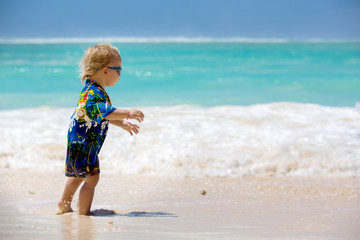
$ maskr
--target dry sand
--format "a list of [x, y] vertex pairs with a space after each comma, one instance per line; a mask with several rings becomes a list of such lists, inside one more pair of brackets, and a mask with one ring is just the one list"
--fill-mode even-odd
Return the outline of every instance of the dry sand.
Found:
[[[102, 173], [100, 181], [97, 187], [92, 209], [98, 216], [79, 216], [75, 213], [56, 215], [57, 209], [56, 204], [60, 197], [66, 180], [62, 173], [32, 173], [5, 169], [0, 171], [0, 239], [148, 239], [321, 239], [360, 239], [360, 178], [276, 177], [251, 177], [239, 179], [227, 178], [188, 178], [176, 179], [135, 176], [121, 176]], [[75, 211], [77, 194], [73, 203]]]

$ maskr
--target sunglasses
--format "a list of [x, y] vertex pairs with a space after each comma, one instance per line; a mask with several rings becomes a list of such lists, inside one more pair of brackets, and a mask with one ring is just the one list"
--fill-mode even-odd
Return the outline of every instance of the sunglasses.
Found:
[[[122, 67], [108, 67], [106, 68], [112, 69], [117, 71], [120, 76], [122, 69]], [[98, 68], [98, 69], [95, 70], [97, 71], [101, 69], [102, 68]]]

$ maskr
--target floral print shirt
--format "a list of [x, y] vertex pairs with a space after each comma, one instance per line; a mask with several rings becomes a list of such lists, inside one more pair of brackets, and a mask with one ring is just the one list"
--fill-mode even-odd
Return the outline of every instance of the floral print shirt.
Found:
[[76, 108], [70, 120], [70, 124], [68, 132], [67, 147], [67, 152], [65, 170], [65, 175], [69, 177], [85, 177], [94, 175], [100, 173], [98, 155], [106, 136], [108, 128], [109, 121], [104, 118], [116, 110], [111, 105], [109, 97], [102, 87], [88, 79], [87, 79]]

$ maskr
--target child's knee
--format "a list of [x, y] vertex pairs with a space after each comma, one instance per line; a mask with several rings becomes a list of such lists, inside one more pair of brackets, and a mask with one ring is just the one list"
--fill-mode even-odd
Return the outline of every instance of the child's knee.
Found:
[[67, 184], [72, 186], [77, 185], [77, 186], [84, 180], [83, 178], [69, 177], [68, 176], [67, 183]]
[[99, 180], [100, 174], [97, 174], [90, 177], [87, 177], [85, 180], [85, 182], [91, 186], [95, 187], [97, 184]]

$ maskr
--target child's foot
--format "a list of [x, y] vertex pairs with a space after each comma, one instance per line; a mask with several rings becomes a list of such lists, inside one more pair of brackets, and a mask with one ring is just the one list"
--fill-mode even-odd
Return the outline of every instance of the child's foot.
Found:
[[71, 202], [69, 201], [59, 201], [58, 204], [57, 204], [60, 210], [59, 213], [56, 214], [61, 214], [69, 212], [73, 212], [72, 208], [70, 206]]

